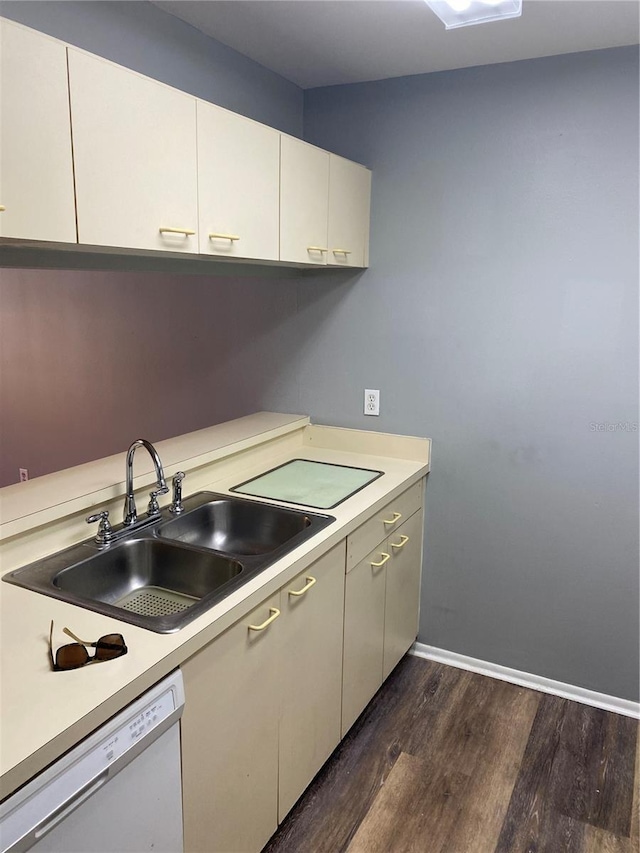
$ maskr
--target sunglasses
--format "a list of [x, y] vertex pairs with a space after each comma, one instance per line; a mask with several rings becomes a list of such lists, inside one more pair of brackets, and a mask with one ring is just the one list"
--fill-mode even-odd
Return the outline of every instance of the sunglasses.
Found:
[[[66, 627], [62, 631], [77, 642], [64, 645], [57, 650], [54, 658], [52, 639], [54, 623], [52, 619], [50, 628], [49, 643], [49, 650], [53, 671], [69, 670], [81, 667], [89, 663], [110, 660], [126, 654], [128, 650], [122, 634], [111, 634], [101, 637], [95, 642], [87, 642], [80, 639]], [[87, 647], [95, 648], [95, 654], [90, 656]]]

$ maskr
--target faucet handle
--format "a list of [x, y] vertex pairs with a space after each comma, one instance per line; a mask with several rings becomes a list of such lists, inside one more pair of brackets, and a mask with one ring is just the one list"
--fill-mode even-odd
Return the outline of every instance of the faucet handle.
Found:
[[103, 510], [95, 514], [91, 515], [86, 518], [86, 522], [90, 524], [92, 523], [99, 522], [98, 530], [95, 539], [96, 543], [100, 545], [109, 545], [113, 537], [113, 530], [108, 518], [109, 514], [109, 510]]
[[182, 482], [185, 477], [185, 473], [179, 470], [172, 479], [173, 493], [173, 497], [170, 509], [170, 513], [177, 515], [183, 512], [184, 508], [182, 502]]
[[160, 509], [157, 498], [161, 495], [167, 494], [169, 492], [169, 488], [166, 484], [151, 492], [150, 493], [150, 499], [147, 510], [148, 517], [160, 514]]

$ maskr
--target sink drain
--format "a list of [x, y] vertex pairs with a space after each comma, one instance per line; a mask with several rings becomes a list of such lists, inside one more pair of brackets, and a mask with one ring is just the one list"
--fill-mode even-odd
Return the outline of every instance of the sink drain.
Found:
[[199, 599], [155, 586], [147, 586], [129, 593], [115, 603], [115, 605], [139, 615], [156, 617], [178, 613], [192, 606]]

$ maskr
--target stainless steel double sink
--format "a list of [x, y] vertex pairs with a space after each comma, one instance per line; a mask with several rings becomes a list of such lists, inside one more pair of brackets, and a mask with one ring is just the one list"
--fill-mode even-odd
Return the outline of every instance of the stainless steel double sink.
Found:
[[164, 509], [156, 522], [105, 548], [101, 548], [91, 539], [4, 575], [3, 580], [160, 633], [177, 631], [280, 558], [307, 540], [336, 519], [331, 516], [278, 507], [260, 502], [208, 492], [201, 492], [184, 500], [184, 513], [176, 517]]

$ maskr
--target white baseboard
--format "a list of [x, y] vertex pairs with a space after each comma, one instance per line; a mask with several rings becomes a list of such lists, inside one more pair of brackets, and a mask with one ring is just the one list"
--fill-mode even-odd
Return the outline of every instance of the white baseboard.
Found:
[[557, 681], [541, 676], [520, 671], [417, 642], [408, 650], [411, 654], [451, 666], [477, 673], [539, 691], [640, 720], [640, 703], [604, 694], [577, 686]]

